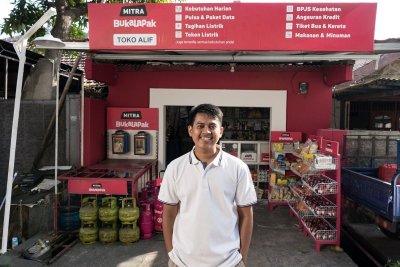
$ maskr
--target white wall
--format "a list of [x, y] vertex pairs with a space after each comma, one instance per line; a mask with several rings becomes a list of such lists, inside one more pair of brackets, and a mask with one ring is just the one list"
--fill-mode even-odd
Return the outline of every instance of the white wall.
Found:
[[270, 131], [286, 131], [287, 92], [284, 90], [245, 90], [211, 89], [181, 89], [159, 88], [150, 88], [150, 108], [159, 108], [159, 144], [158, 148], [159, 170], [165, 169], [166, 146], [165, 137], [166, 136], [165, 129], [166, 119], [165, 114], [166, 110], [166, 106], [194, 106], [203, 103], [210, 103], [222, 107], [257, 107], [270, 108], [271, 112], [270, 117]]

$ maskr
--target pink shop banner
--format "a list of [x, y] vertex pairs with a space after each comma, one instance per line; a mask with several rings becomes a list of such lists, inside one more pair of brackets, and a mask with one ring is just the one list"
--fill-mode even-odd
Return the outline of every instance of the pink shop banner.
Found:
[[90, 49], [95, 50], [214, 50], [293, 51], [373, 51], [375, 22], [377, 3], [224, 3], [212, 4], [166, 3], [164, 4], [89, 4], [89, 37]]

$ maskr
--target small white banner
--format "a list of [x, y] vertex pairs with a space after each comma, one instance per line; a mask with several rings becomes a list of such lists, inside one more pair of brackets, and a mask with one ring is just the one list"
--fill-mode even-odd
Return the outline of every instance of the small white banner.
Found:
[[156, 46], [157, 44], [157, 35], [155, 34], [114, 34], [113, 37], [113, 44], [116, 46]]
[[246, 162], [256, 162], [257, 160], [257, 154], [253, 152], [243, 152], [241, 155], [241, 159]]

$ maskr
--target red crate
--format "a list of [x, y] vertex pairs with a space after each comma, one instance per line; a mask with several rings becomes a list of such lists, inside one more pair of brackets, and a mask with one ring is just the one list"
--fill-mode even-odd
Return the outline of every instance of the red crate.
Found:
[[[386, 181], [390, 183], [394, 175], [396, 174], [397, 170], [397, 164], [384, 164], [380, 166], [378, 172], [379, 179]], [[399, 179], [397, 184], [399, 184], [400, 180]]]

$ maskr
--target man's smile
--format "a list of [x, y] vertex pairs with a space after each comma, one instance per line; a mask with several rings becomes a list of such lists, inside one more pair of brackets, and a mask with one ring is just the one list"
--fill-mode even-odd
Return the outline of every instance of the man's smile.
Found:
[[212, 136], [200, 136], [199, 139], [204, 140], [212, 140]]

